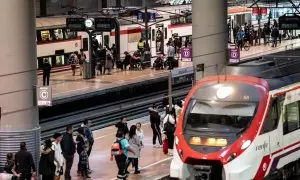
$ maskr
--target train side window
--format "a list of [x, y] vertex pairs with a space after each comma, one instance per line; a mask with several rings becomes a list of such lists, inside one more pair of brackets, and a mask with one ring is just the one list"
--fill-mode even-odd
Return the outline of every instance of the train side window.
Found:
[[283, 124], [283, 128], [284, 134], [287, 134], [296, 130], [300, 128], [300, 124], [299, 109], [299, 101], [292, 103], [286, 105], [285, 108], [286, 112], [285, 113], [285, 120]]
[[104, 44], [102, 45], [106, 46], [109, 46], [109, 35], [104, 35]]
[[155, 36], [156, 38], [155, 33], [155, 29], [152, 29], [152, 41], [155, 41]]
[[166, 40], [168, 38], [167, 34], [167, 30], [169, 29], [165, 28], [165, 32], [164, 36]]
[[276, 129], [278, 125], [279, 117], [278, 104], [277, 99], [273, 99], [271, 102], [271, 106], [270, 104], [267, 115], [264, 121], [264, 122], [261, 133], [262, 134], [270, 132]]
[[88, 51], [89, 47], [88, 49], [89, 45], [88, 47], [89, 44], [88, 43], [88, 38], [83, 38], [82, 41], [83, 46], [82, 47], [84, 51]]

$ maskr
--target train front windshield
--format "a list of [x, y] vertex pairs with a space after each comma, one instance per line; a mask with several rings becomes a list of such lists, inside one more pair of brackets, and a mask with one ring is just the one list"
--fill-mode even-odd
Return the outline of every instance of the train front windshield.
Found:
[[186, 115], [187, 117], [186, 125], [185, 130], [200, 131], [226, 133], [226, 132], [233, 133], [238, 133], [246, 129], [253, 118], [254, 117], [257, 105], [256, 103], [246, 102], [248, 103], [242, 102], [233, 102], [203, 101], [194, 100], [190, 101], [191, 105]]
[[201, 87], [197, 89], [189, 101], [184, 117], [185, 122], [183, 128], [189, 131], [207, 132], [226, 133], [236, 133], [243, 132], [250, 124], [253, 118], [256, 113], [256, 110], [260, 101], [260, 96], [257, 88], [254, 86], [242, 83], [232, 82], [226, 82], [219, 84], [209, 84]]

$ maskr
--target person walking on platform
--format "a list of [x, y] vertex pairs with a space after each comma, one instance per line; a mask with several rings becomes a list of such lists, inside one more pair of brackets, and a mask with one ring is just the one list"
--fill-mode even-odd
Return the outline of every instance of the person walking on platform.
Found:
[[47, 59], [46, 59], [43, 64], [43, 68], [42, 66], [43, 72], [43, 86], [49, 86], [50, 76], [51, 70], [51, 66], [48, 61]]
[[[158, 110], [155, 104], [154, 104], [147, 110], [149, 110], [150, 118], [151, 127], [153, 132], [153, 147], [162, 147], [162, 140], [160, 126], [160, 116], [158, 112]], [[158, 139], [159, 145], [156, 145], [156, 139]]]
[[63, 137], [62, 134], [58, 133], [55, 133], [53, 136], [54, 142], [52, 144], [52, 148], [55, 153], [54, 156], [54, 163], [56, 167], [55, 171], [55, 175], [54, 180], [60, 180], [60, 176], [63, 175], [64, 159], [62, 152], [61, 143]]
[[132, 152], [134, 155], [135, 153], [131, 147], [130, 146], [128, 141], [125, 137], [124, 133], [122, 130], [118, 130], [116, 134], [116, 140], [113, 144], [111, 150], [111, 156], [110, 160], [113, 161], [114, 156], [118, 168], [118, 172], [117, 179], [119, 180], [126, 179], [129, 173], [130, 172], [126, 171], [127, 164], [128, 152]]
[[71, 66], [72, 71], [72, 75], [75, 76], [76, 68], [78, 61], [78, 52], [76, 51], [71, 54], [70, 55], [68, 61]]
[[126, 169], [128, 172], [128, 168], [132, 162], [132, 165], [135, 169], [135, 174], [139, 174], [140, 172], [138, 168], [139, 168], [138, 164], [138, 160], [140, 156], [141, 144], [140, 139], [136, 133], [136, 129], [137, 129], [136, 125], [132, 125], [130, 128], [129, 135], [128, 133], [127, 139], [131, 148], [132, 148], [135, 153], [129, 152], [128, 153], [128, 161]]
[[82, 75], [83, 71], [83, 66], [86, 61], [86, 56], [84, 52], [83, 53], [83, 49], [80, 49], [80, 54], [78, 55], [79, 63], [80, 71], [80, 75]]
[[174, 113], [173, 115], [172, 111], [169, 111], [165, 118], [164, 117], [163, 124], [163, 128], [164, 128], [163, 130], [166, 136], [167, 136], [168, 146], [168, 155], [172, 156], [173, 154], [172, 150], [173, 152], [174, 139], [174, 135], [176, 128], [176, 121], [174, 117]]
[[41, 151], [41, 156], [39, 166], [39, 171], [42, 176], [42, 180], [53, 180], [55, 175], [55, 170], [56, 168], [54, 162], [54, 153], [55, 153], [52, 149], [52, 143], [50, 139], [49, 139], [44, 142], [44, 146], [42, 150]]
[[119, 132], [119, 130], [123, 131], [124, 135], [126, 136], [128, 134], [129, 130], [127, 125], [127, 121], [125, 117], [122, 117], [120, 121], [115, 125], [118, 129]]
[[15, 155], [15, 167], [16, 173], [20, 175], [19, 179], [22, 180], [31, 180], [31, 178], [36, 176], [36, 167], [34, 163], [33, 158], [31, 153], [27, 151], [26, 144], [25, 142], [21, 142], [20, 145], [20, 151], [18, 151]]
[[61, 144], [62, 152], [66, 162], [66, 167], [64, 176], [65, 178], [65, 180], [71, 180], [71, 177], [70, 172], [73, 164], [74, 156], [74, 155], [76, 151], [76, 144], [73, 138], [73, 129], [72, 125], [68, 125], [66, 129], [66, 133], [63, 136], [63, 138]]

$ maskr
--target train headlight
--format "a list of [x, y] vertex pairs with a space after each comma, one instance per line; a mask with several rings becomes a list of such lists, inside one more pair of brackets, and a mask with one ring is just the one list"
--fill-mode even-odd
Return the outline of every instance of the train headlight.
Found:
[[250, 146], [251, 142], [252, 141], [248, 140], [246, 141], [242, 144], [241, 149], [244, 150]]
[[221, 86], [223, 87], [219, 87], [216, 93], [216, 95], [218, 99], [222, 99], [226, 98], [232, 94], [234, 90], [233, 87], [227, 86]]
[[236, 157], [236, 153], [232, 153], [229, 157], [228, 155], [227, 162], [233, 161], [232, 160]]

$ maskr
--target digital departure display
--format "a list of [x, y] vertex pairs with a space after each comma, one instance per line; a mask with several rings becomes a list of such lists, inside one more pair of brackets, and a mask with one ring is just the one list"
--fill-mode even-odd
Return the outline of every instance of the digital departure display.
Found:
[[291, 30], [300, 29], [300, 16], [295, 15], [291, 16], [284, 15], [284, 16], [279, 17], [279, 29], [282, 30]]
[[67, 29], [70, 29], [72, 31], [84, 31], [85, 29], [85, 24], [84, 26], [85, 19], [83, 18], [67, 18], [66, 21], [66, 25]]
[[109, 32], [113, 29], [115, 28], [114, 25], [114, 20], [111, 18], [105, 18], [101, 17], [103, 18], [95, 18], [95, 29], [99, 31], [105, 32]]

